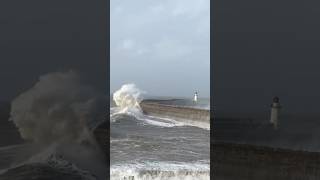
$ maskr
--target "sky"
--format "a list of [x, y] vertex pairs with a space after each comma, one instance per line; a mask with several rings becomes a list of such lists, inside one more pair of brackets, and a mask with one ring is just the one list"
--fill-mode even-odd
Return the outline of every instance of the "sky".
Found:
[[108, 33], [107, 22], [108, 16], [106, 0], [93, 1], [89, 3], [85, 0], [59, 0], [49, 1], [35, 0], [31, 1], [17, 0], [3, 0], [0, 3], [0, 77], [1, 86], [0, 101], [10, 101], [18, 95], [33, 86], [40, 76], [51, 72], [64, 71], [71, 69], [78, 71], [83, 79], [89, 84], [95, 87], [98, 91], [107, 92], [107, 72], [106, 47], [108, 43], [106, 38]]
[[276, 0], [262, 1], [250, 0], [227, 0], [225, 1], [215, 1], [213, 12], [214, 29], [215, 33], [213, 39], [214, 52], [213, 57], [214, 106], [217, 115], [221, 112], [244, 112], [248, 113], [265, 111], [269, 112], [273, 96], [279, 96], [283, 113], [300, 113], [313, 114], [320, 118], [320, 70], [319, 72], [320, 64], [320, 20], [320, 2], [308, 0], [307, 1], [289, 0], [280, 1]]
[[158, 1], [146, 0], [111, 0], [110, 11], [110, 68], [110, 92], [112, 93], [119, 89], [123, 84], [132, 83], [149, 95], [164, 96], [192, 97], [195, 91], [198, 91], [199, 97], [210, 97], [210, 0], [162, 0]]

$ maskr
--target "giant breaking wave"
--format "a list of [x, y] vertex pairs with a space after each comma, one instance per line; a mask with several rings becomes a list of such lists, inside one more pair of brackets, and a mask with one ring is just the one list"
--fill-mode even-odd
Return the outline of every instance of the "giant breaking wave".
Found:
[[85, 85], [80, 81], [80, 76], [73, 71], [50, 73], [40, 77], [38, 82], [31, 88], [14, 99], [11, 105], [11, 116], [10, 120], [16, 125], [22, 138], [28, 142], [19, 154], [19, 158], [12, 164], [10, 169], [2, 172], [4, 176], [12, 171], [19, 170], [23, 167], [35, 166], [39, 165], [56, 169], [58, 171], [71, 172], [79, 174], [86, 174], [82, 179], [105, 179], [105, 165], [103, 161], [103, 155], [92, 134], [92, 129], [103, 117], [103, 110], [105, 102], [104, 96], [95, 91], [92, 87]]

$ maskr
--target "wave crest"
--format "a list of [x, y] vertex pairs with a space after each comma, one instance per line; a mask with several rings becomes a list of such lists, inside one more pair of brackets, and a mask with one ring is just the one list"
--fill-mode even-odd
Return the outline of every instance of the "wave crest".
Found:
[[117, 106], [118, 107], [119, 107], [121, 112], [125, 112], [135, 110], [140, 110], [140, 102], [143, 100], [142, 95], [144, 92], [137, 88], [135, 84], [124, 84], [120, 89], [113, 94], [113, 99]]
[[210, 168], [207, 162], [181, 163], [166, 163], [162, 162], [158, 163], [146, 162], [144, 163], [125, 164], [119, 165], [113, 165], [111, 168], [111, 179], [116, 180], [128, 180], [126, 179], [135, 180], [196, 180], [194, 179], [201, 180], [210, 180]]

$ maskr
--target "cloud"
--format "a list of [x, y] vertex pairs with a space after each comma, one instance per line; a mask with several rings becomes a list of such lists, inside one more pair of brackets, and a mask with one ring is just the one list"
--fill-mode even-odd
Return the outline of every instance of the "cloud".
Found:
[[122, 44], [122, 48], [125, 49], [132, 49], [134, 46], [134, 41], [133, 40], [127, 39], [128, 40], [124, 40]]
[[[181, 82], [181, 76], [185, 77], [193, 75], [188, 71], [198, 71], [197, 77], [202, 75], [203, 83], [207, 84], [209, 93], [209, 77], [203, 77], [208, 76], [210, 69], [201, 65], [206, 64], [210, 61], [210, 0], [163, 0], [159, 1], [141, 0], [136, 1], [126, 0], [113, 0], [111, 3], [111, 84], [113, 91], [129, 79], [133, 81], [143, 81], [145, 85], [141, 84], [141, 88], [148, 89], [148, 84], [159, 82], [167, 82], [172, 84], [173, 81], [188, 84], [187, 82]], [[164, 81], [157, 79], [150, 80], [149, 68], [155, 68], [154, 73], [162, 74], [162, 78], [166, 79], [170, 78], [172, 82]], [[179, 69], [180, 74], [173, 74], [173, 71], [169, 73], [168, 66], [174, 69]]]

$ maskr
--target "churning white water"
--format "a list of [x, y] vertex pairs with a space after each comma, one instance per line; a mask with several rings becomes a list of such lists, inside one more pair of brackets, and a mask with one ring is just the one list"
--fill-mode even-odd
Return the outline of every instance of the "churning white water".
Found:
[[[11, 105], [11, 120], [17, 127], [22, 138], [29, 142], [21, 148], [12, 148], [12, 152], [16, 152], [13, 156], [20, 157], [12, 160], [6, 169], [2, 170], [3, 178], [14, 179], [10, 174], [30, 174], [30, 177], [24, 177], [27, 179], [35, 179], [41, 176], [41, 172], [47, 172], [49, 177], [56, 177], [57, 173], [62, 173], [61, 180], [66, 179], [70, 180], [80, 178], [101, 180], [106, 178], [105, 168], [106, 168], [101, 149], [97, 145], [92, 133], [91, 125], [96, 121], [101, 120], [104, 115], [103, 109], [105, 101], [100, 94], [96, 92], [89, 86], [85, 85], [81, 82], [78, 74], [73, 71], [52, 73], [41, 76], [38, 82], [31, 88], [24, 92], [14, 99]], [[5, 148], [0, 153], [5, 154]], [[35, 173], [32, 169], [38, 169]], [[53, 171], [48, 173], [48, 169]]]
[[170, 118], [163, 118], [152, 116], [147, 116], [142, 113], [139, 103], [143, 100], [143, 91], [139, 90], [135, 84], [126, 84], [113, 94], [113, 102], [109, 102], [116, 105], [111, 108], [110, 114], [111, 120], [111, 145], [110, 149], [111, 165], [111, 180], [175, 180], [208, 180], [210, 171], [209, 164], [210, 154], [209, 142], [210, 131], [200, 128], [192, 126], [187, 126], [180, 122]]

